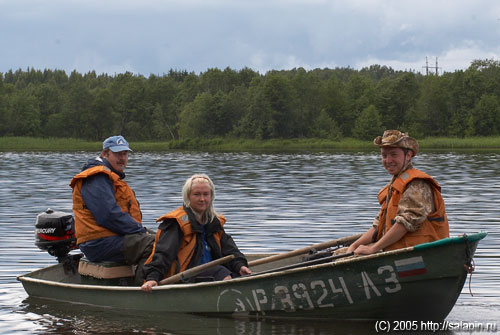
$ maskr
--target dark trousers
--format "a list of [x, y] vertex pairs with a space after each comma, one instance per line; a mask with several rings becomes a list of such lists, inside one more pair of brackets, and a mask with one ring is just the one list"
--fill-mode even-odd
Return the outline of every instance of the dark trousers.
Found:
[[214, 281], [216, 281], [223, 280], [226, 276], [231, 275], [231, 271], [225, 267], [221, 265], [217, 265], [197, 275], [194, 279], [195, 282]]
[[127, 264], [137, 265], [135, 273], [135, 281], [134, 279], [136, 285], [142, 285], [143, 281], [143, 269], [144, 263], [150, 255], [151, 255], [155, 238], [155, 234], [149, 234], [144, 233], [140, 234], [136, 234], [126, 235], [124, 239], [123, 255]]

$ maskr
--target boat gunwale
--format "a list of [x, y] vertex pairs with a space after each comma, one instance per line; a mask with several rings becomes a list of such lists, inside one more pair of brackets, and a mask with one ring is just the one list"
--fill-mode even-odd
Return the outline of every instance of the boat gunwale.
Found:
[[[421, 244], [405, 248], [367, 255], [363, 255], [351, 256], [339, 259], [333, 262], [329, 262], [273, 272], [246, 276], [236, 278], [226, 281], [205, 282], [199, 283], [192, 283], [170, 284], [153, 287], [153, 291], [174, 290], [208, 286], [222, 286], [245, 281], [251, 281], [266, 278], [291, 274], [299, 272], [314, 270], [325, 267], [333, 267], [342, 265], [348, 263], [353, 263], [393, 255], [437, 247], [465, 242], [465, 235], [455, 237], [451, 237], [436, 241]], [[119, 291], [141, 291], [141, 287], [137, 286], [122, 286], [96, 285], [65, 283], [49, 280], [36, 278], [28, 276], [41, 272], [49, 271], [52, 268], [60, 266], [60, 263], [16, 277], [21, 282], [26, 282], [58, 287], [72, 288], [88, 290]], [[474, 237], [469, 241], [474, 242], [482, 239], [488, 234], [485, 232], [471, 234], [466, 237]]]

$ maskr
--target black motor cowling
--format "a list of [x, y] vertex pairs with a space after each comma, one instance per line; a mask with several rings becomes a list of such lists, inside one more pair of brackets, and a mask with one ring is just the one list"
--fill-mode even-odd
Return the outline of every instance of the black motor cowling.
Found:
[[73, 214], [54, 211], [49, 208], [44, 212], [38, 214], [35, 225], [35, 244], [39, 249], [47, 251], [51, 255], [57, 257], [58, 261], [62, 262], [63, 260], [71, 250], [76, 249], [76, 239]]

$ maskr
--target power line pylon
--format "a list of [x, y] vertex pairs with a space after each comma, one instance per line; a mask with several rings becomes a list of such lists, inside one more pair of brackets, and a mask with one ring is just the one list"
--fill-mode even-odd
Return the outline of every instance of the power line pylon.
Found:
[[429, 66], [428, 62], [428, 58], [426, 55], [426, 65], [422, 67], [426, 69], [426, 75], [430, 74], [429, 73], [429, 69], [435, 69], [435, 74], [438, 75], [439, 75], [438, 70], [441, 68], [439, 67], [438, 66], [438, 59], [436, 56], [435, 65], [436, 66]]

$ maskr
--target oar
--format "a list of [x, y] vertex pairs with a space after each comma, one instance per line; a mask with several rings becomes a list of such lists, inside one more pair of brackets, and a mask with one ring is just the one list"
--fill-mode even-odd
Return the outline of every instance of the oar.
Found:
[[274, 255], [258, 259], [249, 262], [249, 267], [267, 263], [295, 256], [309, 253], [312, 249], [319, 250], [325, 249], [337, 245], [341, 245], [347, 242], [350, 242], [355, 240], [362, 236], [362, 233], [329, 241], [316, 244], [298, 249], [292, 251]]
[[204, 271], [210, 268], [227, 262], [235, 257], [234, 255], [227, 255], [227, 256], [217, 259], [201, 265], [197, 266], [174, 275], [164, 279], [159, 282], [159, 285], [173, 284], [180, 281], [184, 281], [195, 276]]
[[263, 274], [281, 271], [302, 267], [324, 263], [338, 259], [348, 257], [354, 255], [354, 252], [349, 252], [351, 253], [347, 253], [329, 256], [308, 261], [301, 262], [285, 266], [267, 270], [255, 273], [252, 273], [250, 276], [260, 275]]

